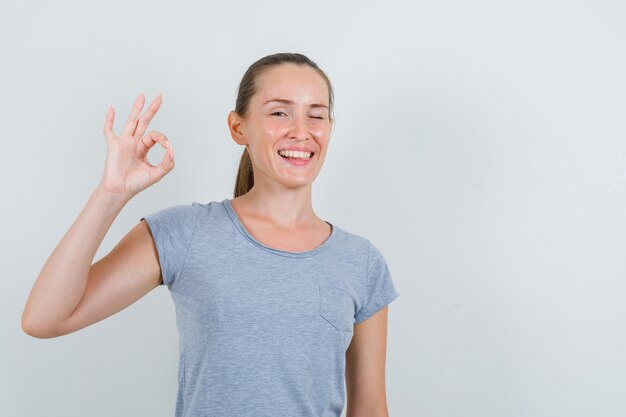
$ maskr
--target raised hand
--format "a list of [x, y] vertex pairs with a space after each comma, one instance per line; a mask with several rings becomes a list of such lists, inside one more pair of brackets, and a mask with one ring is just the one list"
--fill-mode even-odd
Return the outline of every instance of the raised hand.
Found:
[[[140, 118], [140, 114], [145, 102], [145, 97], [141, 93], [137, 98], [120, 136], [116, 136], [113, 130], [115, 114], [113, 107], [108, 108], [103, 131], [107, 144], [107, 154], [104, 172], [99, 187], [107, 191], [121, 195], [128, 200], [141, 191], [158, 181], [174, 168], [174, 151], [166, 136], [154, 130], [144, 136], [144, 132], [159, 109], [162, 102], [162, 94], [156, 97]], [[155, 166], [150, 164], [147, 158], [148, 151], [158, 142], [167, 150], [161, 162]]]

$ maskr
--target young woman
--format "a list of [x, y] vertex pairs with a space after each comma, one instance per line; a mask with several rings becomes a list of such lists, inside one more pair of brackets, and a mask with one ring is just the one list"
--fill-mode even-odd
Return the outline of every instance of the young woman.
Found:
[[[159, 285], [167, 285], [175, 304], [180, 347], [176, 416], [341, 416], [347, 391], [347, 417], [387, 416], [385, 377], [387, 304], [399, 297], [383, 255], [371, 242], [318, 217], [311, 206], [312, 183], [320, 172], [327, 152], [332, 126], [333, 87], [324, 72], [304, 54], [278, 53], [258, 60], [246, 71], [239, 86], [236, 108], [227, 115], [230, 133], [235, 143], [244, 146], [233, 199], [172, 206], [145, 216], [105, 257], [92, 265], [93, 257], [113, 221], [130, 198], [159, 180], [174, 168], [174, 153], [167, 136], [155, 131], [144, 134], [163, 100], [159, 95], [141, 116], [145, 98], [140, 94], [119, 137], [113, 133], [114, 111], [109, 107], [104, 128], [108, 149], [104, 175], [81, 213], [48, 259], [32, 289], [22, 317], [23, 331], [37, 338], [51, 338], [74, 332], [119, 312]], [[168, 150], [159, 166], [151, 166], [146, 154], [157, 142]]]

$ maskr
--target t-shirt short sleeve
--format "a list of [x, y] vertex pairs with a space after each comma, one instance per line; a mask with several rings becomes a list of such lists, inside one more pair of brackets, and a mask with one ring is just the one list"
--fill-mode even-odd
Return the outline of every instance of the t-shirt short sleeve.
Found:
[[395, 287], [390, 272], [389, 268], [381, 252], [370, 241], [369, 248], [364, 304], [355, 314], [355, 324], [362, 322], [373, 315], [398, 297], [400, 294]]
[[141, 217], [140, 221], [145, 220], [149, 226], [158, 254], [163, 282], [161, 285], [171, 286], [179, 275], [183, 267], [193, 234], [198, 215], [200, 211], [197, 203], [194, 202], [187, 205], [179, 205], [168, 207], [159, 211]]

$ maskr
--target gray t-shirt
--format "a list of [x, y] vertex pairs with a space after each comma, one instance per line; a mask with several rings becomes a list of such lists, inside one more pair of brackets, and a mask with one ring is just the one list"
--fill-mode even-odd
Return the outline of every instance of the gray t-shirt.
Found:
[[197, 202], [169, 207], [141, 218], [147, 221], [157, 248], [164, 284], [169, 288], [175, 307], [180, 351], [175, 417], [208, 417], [217, 416], [240, 417], [340, 417], [345, 403], [345, 353], [352, 338], [354, 325], [368, 318], [399, 296], [394, 286], [389, 269], [381, 253], [369, 240], [346, 231], [329, 222], [333, 232], [324, 243], [309, 252], [292, 252], [271, 248], [256, 240], [244, 227], [231, 205], [229, 199], [202, 204]]

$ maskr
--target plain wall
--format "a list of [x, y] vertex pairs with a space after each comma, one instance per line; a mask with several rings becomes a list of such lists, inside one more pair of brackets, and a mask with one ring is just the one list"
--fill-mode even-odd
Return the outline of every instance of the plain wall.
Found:
[[[390, 305], [387, 356], [387, 394], [390, 416], [467, 417], [626, 416], [626, 283], [626, 81], [626, 7], [623, 1], [528, 1], [230, 2], [116, 1], [8, 2], [0, 3], [0, 100], [1, 136], [0, 165], [3, 279], [0, 356], [0, 416], [173, 416], [177, 384], [178, 338], [173, 304], [166, 287], [159, 287], [116, 315], [65, 337], [43, 340], [23, 334], [19, 323], [26, 299], [43, 264], [82, 209], [102, 174], [107, 147], [101, 130], [109, 103], [115, 107], [118, 134], [138, 93], [143, 92], [149, 102], [163, 91], [163, 106], [149, 127], [167, 134], [176, 150], [176, 167], [165, 179], [136, 196], [116, 218], [93, 261], [107, 254], [141, 216], [172, 205], [230, 198], [241, 151], [227, 132], [226, 116], [235, 106], [236, 87], [247, 67], [260, 57], [277, 52], [302, 52], [326, 70], [335, 87], [336, 123], [325, 164], [314, 185], [314, 208], [319, 216], [375, 242], [385, 256], [401, 296]], [[155, 164], [164, 152], [157, 144], [149, 159]]]

